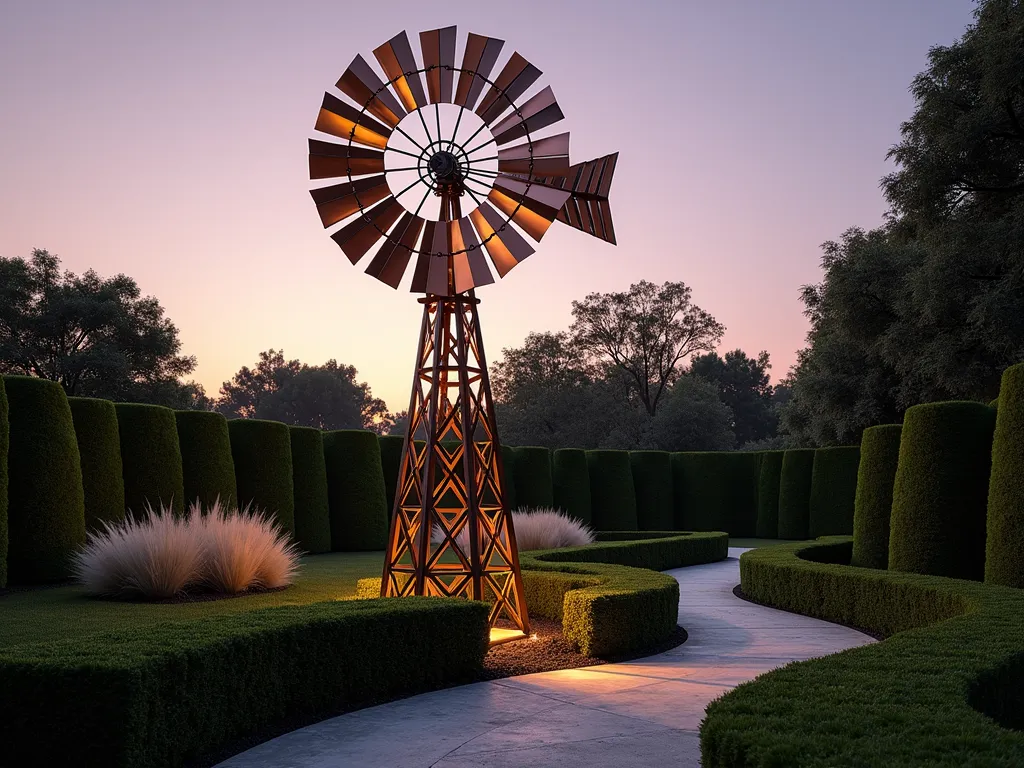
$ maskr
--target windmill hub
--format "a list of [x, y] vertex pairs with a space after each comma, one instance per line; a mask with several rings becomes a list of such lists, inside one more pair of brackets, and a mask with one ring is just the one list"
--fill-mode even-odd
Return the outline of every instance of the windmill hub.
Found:
[[453, 153], [441, 150], [433, 154], [428, 163], [429, 170], [436, 182], [443, 184], [450, 184], [455, 183], [461, 180], [461, 171], [457, 159]]

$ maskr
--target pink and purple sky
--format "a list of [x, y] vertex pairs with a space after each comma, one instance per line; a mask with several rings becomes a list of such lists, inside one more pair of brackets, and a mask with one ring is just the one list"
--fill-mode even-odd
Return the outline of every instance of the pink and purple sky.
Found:
[[352, 265], [324, 232], [309, 194], [306, 147], [321, 99], [357, 53], [364, 55], [404, 28], [411, 33], [457, 23], [461, 42], [468, 31], [501, 38], [545, 72], [539, 85], [552, 85], [566, 116], [574, 162], [620, 151], [611, 200], [619, 245], [614, 247], [562, 225], [552, 227], [534, 256], [497, 284], [480, 289], [482, 320], [490, 361], [534, 331], [568, 328], [571, 301], [592, 292], [624, 291], [634, 281], [682, 280], [692, 288], [694, 301], [728, 327], [721, 350], [770, 351], [776, 380], [793, 364], [808, 327], [797, 295], [800, 285], [819, 280], [819, 245], [851, 226], [877, 227], [886, 208], [877, 181], [891, 169], [884, 157], [914, 107], [907, 86], [925, 65], [928, 47], [952, 42], [972, 19], [970, 0], [734, 0], [730, 2], [578, 2], [519, 0], [515, 3], [343, 2], [103, 2], [7, 0], [0, 15], [0, 256], [28, 256], [34, 246], [59, 254], [68, 270], [128, 274], [160, 301], [179, 328], [185, 352], [199, 357], [196, 378], [214, 396], [222, 382], [270, 346], [311, 364], [334, 358], [353, 366], [394, 411], [407, 406], [420, 308], [412, 295], [380, 284]]

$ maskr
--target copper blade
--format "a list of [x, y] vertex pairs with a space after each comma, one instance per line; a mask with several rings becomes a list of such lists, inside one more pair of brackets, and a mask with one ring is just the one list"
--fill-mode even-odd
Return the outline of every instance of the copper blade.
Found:
[[490, 124], [496, 119], [539, 78], [542, 72], [531, 64], [516, 51], [506, 64], [485, 97], [475, 111], [485, 123]]
[[312, 190], [310, 192], [325, 228], [341, 221], [359, 211], [361, 206], [366, 208], [388, 196], [390, 192], [385, 175], [379, 175]]
[[423, 227], [420, 248], [411, 285], [410, 292], [426, 293], [427, 279], [432, 258], [429, 251], [438, 222], [426, 220]]
[[455, 51], [457, 30], [455, 26], [420, 32], [420, 39], [426, 73], [428, 98], [430, 103], [450, 103], [452, 99], [453, 71], [455, 64]]
[[589, 203], [584, 200], [578, 200], [578, 209], [581, 221], [580, 230], [589, 234], [594, 234], [593, 229], [593, 223]]
[[522, 200], [524, 204], [536, 211], [551, 211], [552, 220], [571, 195], [570, 191], [537, 184], [528, 184], [520, 180], [507, 177], [500, 176], [494, 181], [495, 187], [514, 199]]
[[448, 226], [448, 222], [441, 221], [432, 229], [432, 242], [430, 246], [430, 259], [427, 277], [426, 292], [443, 296], [449, 294], [450, 285], [449, 274], [450, 252]]
[[558, 177], [566, 175], [569, 171], [569, 158], [566, 156], [534, 158], [531, 163], [530, 159], [510, 160], [498, 160], [498, 170], [503, 173], [536, 177]]
[[309, 170], [311, 179], [318, 179], [338, 177], [350, 175], [354, 176], [381, 173], [385, 171], [384, 153], [373, 149], [309, 139]]
[[453, 255], [453, 269], [456, 293], [460, 293], [481, 285], [491, 284], [495, 281], [488, 268], [471, 223], [467, 216], [455, 221], [448, 222], [449, 234], [449, 246]]
[[392, 132], [388, 127], [380, 123], [329, 93], [325, 93], [321, 108], [315, 126], [316, 130], [346, 139], [350, 139], [354, 142], [368, 146], [384, 149]]
[[454, 103], [473, 110], [485, 83], [485, 78], [489, 77], [495, 63], [504, 44], [502, 40], [469, 33], [461, 67]]
[[384, 235], [405, 209], [393, 196], [389, 196], [359, 217], [336, 232], [331, 236], [353, 264], [357, 263]]
[[414, 247], [422, 227], [425, 222], [419, 217], [407, 212], [401, 218], [365, 271], [391, 287], [397, 289], [406, 270]]
[[501, 145], [540, 130], [562, 120], [564, 116], [558, 104], [551, 88], [547, 87], [532, 97], [519, 108], [518, 112], [507, 117], [492, 128], [496, 144]]
[[539, 139], [510, 147], [499, 149], [498, 154], [499, 162], [503, 160], [512, 160], [544, 157], [569, 156], [569, 132]]
[[606, 200], [602, 200], [597, 203], [602, 220], [604, 231], [604, 239], [613, 245], [617, 244], [616, 238], [614, 230], [609, 202]]
[[534, 253], [533, 247], [485, 201], [470, 214], [470, 218], [500, 277], [504, 277], [515, 265]]
[[407, 34], [403, 31], [373, 51], [374, 55], [391, 82], [394, 89], [406, 110], [411, 111], [428, 104], [424, 91], [418, 64], [413, 53]]
[[607, 198], [610, 192], [610, 187], [612, 182], [612, 178], [617, 162], [618, 154], [617, 152], [605, 157], [606, 162], [601, 175], [601, 180], [597, 191], [597, 195], [602, 198]]
[[537, 185], [531, 185], [528, 190], [523, 182], [505, 177], [499, 177], [487, 198], [500, 210], [509, 216], [535, 240], [540, 241], [571, 193]]
[[605, 229], [605, 224], [599, 206], [599, 202], [595, 200], [591, 200], [588, 204], [590, 210], [590, 214], [593, 225], [593, 234], [600, 239], [607, 240]]
[[393, 129], [407, 113], [391, 93], [386, 89], [385, 85], [361, 55], [357, 55], [337, 83], [337, 87], [357, 104], [361, 106]]

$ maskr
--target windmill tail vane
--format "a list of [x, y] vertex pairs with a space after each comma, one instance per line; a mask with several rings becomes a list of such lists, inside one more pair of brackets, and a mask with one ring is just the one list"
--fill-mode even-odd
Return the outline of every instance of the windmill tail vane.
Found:
[[378, 69], [358, 54], [335, 84], [341, 96], [325, 92], [314, 128], [338, 140], [309, 139], [309, 178], [331, 182], [310, 192], [324, 228], [354, 265], [367, 257], [366, 273], [397, 289], [412, 267], [409, 289], [425, 296], [414, 378], [382, 583], [382, 595], [434, 595], [485, 600], [491, 604], [492, 643], [529, 634], [527, 614], [474, 289], [494, 282], [531, 255], [555, 220], [612, 244], [617, 243], [608, 199], [618, 153], [572, 165], [567, 132], [541, 136], [564, 118], [551, 87], [536, 86], [543, 73], [516, 51], [503, 59], [504, 41], [470, 33], [461, 47], [461, 62], [456, 66], [458, 36], [454, 26], [419, 33], [419, 58], [404, 30], [372, 51]]

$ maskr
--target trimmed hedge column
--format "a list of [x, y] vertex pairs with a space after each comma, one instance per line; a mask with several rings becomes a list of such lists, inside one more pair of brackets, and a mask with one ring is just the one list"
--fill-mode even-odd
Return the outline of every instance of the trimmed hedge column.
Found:
[[505, 482], [505, 492], [509, 510], [515, 510], [518, 506], [518, 502], [515, 485], [515, 466], [516, 454], [514, 446], [502, 445], [501, 448], [502, 454], [503, 474]]
[[186, 508], [198, 501], [202, 509], [209, 509], [218, 498], [223, 508], [230, 509], [236, 506], [237, 494], [237, 484], [227, 419], [220, 413], [200, 411], [177, 411], [176, 420], [183, 467], [184, 500]]
[[272, 516], [283, 530], [294, 535], [295, 531], [293, 470], [289, 427], [281, 422], [252, 419], [235, 419], [228, 422], [230, 441], [236, 476], [239, 507], [251, 506]]
[[758, 485], [758, 512], [756, 528], [756, 536], [759, 538], [778, 539], [779, 506], [780, 485], [784, 451], [779, 450], [765, 451], [761, 458]]
[[11, 584], [29, 584], [59, 581], [69, 577], [71, 556], [86, 539], [84, 496], [79, 452], [70, 407], [60, 383], [32, 377], [9, 376], [4, 378], [9, 411], [8, 497], [8, 520], [7, 581]]
[[100, 399], [70, 397], [68, 401], [71, 410], [80, 458], [83, 482], [86, 527], [88, 531], [103, 530], [103, 523], [118, 523], [125, 519], [125, 499], [122, 462], [116, 409], [113, 402]]
[[8, 485], [9, 419], [9, 410], [3, 378], [0, 376], [0, 589], [6, 587], [7, 583], [8, 531]]
[[809, 538], [815, 538], [828, 535], [852, 535], [854, 511], [860, 453], [860, 446], [840, 446], [816, 449], [813, 464], [811, 490], [809, 502]]
[[671, 455], [676, 528], [683, 530], [706, 531], [726, 531], [732, 536], [753, 536], [756, 532], [758, 465], [758, 454], [754, 452], [678, 452]]
[[981, 579], [984, 573], [986, 513], [995, 413], [988, 405], [972, 402], [945, 402], [913, 406], [905, 414], [898, 465], [894, 486], [890, 534], [889, 570], [902, 571], [967, 579]]
[[672, 484], [671, 453], [663, 451], [632, 451], [630, 455], [631, 466], [636, 504], [638, 529], [648, 531], [670, 531], [674, 529], [673, 491]]
[[156, 510], [162, 505], [169, 506], [176, 514], [184, 510], [183, 468], [174, 410], [160, 406], [141, 404], [115, 403], [117, 416], [123, 471], [126, 512], [137, 519], [144, 514], [148, 503]]
[[581, 449], [558, 449], [552, 452], [552, 471], [554, 506], [587, 525], [592, 525], [592, 508], [590, 482], [586, 452]]
[[550, 451], [547, 447], [523, 446], [515, 448], [514, 481], [517, 503], [520, 508], [554, 507]]
[[389, 517], [393, 514], [395, 497], [401, 460], [401, 455], [405, 437], [397, 435], [389, 435], [379, 437], [379, 443], [382, 467], [385, 485], [387, 509]]
[[377, 551], [386, 549], [388, 531], [388, 514], [386, 508], [386, 495], [378, 438], [373, 432], [361, 430], [337, 430], [324, 434], [324, 447], [329, 496], [331, 539], [331, 548], [335, 551]]
[[807, 539], [809, 534], [809, 509], [815, 449], [791, 449], [784, 452], [780, 481], [778, 539]]
[[888, 565], [890, 522], [894, 485], [898, 462], [902, 425], [892, 424], [868, 428], [863, 432], [855, 504], [851, 565], [885, 570]]
[[307, 553], [331, 552], [331, 537], [329, 503], [323, 436], [321, 430], [311, 427], [289, 426], [293, 473], [295, 538], [299, 546]]
[[620, 450], [592, 450], [586, 452], [590, 482], [593, 527], [598, 531], [637, 531], [637, 514], [629, 452]]
[[985, 581], [1024, 589], [1024, 363], [1006, 369], [1002, 377], [992, 454], [992, 465], [988, 499]]

